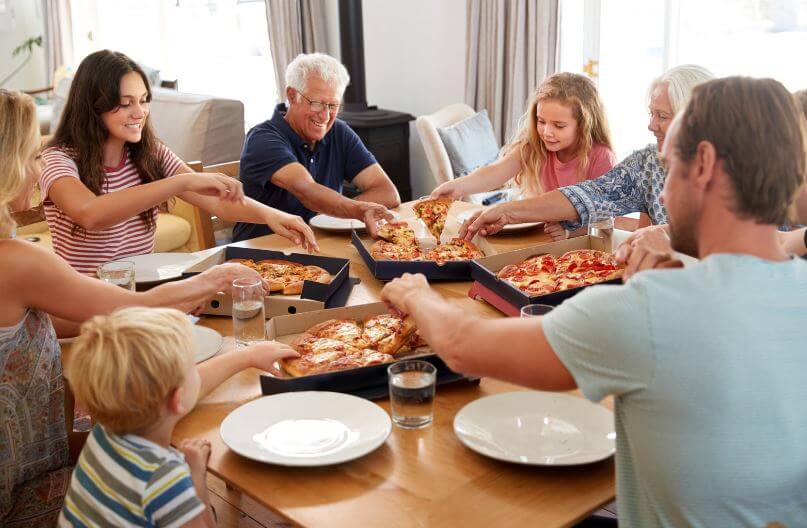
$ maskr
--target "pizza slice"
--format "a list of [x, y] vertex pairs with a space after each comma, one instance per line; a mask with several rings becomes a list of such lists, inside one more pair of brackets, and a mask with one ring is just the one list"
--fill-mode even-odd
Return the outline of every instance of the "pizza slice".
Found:
[[362, 326], [355, 319], [331, 319], [318, 324], [308, 329], [307, 333], [316, 337], [334, 339], [348, 344], [360, 349], [366, 348], [368, 345], [364, 338]]
[[364, 330], [363, 335], [364, 339], [367, 343], [367, 347], [374, 349], [386, 354], [394, 354], [409, 341], [410, 337], [415, 332], [415, 326], [413, 320], [409, 317], [402, 318], [389, 314], [382, 314], [365, 318], [363, 326]]
[[421, 260], [422, 256], [420, 249], [416, 246], [408, 246], [395, 244], [384, 240], [378, 240], [371, 246], [370, 251], [371, 255], [374, 260], [410, 261]]
[[414, 230], [407, 224], [403, 222], [389, 222], [382, 225], [377, 232], [379, 238], [394, 244], [406, 246], [417, 246], [417, 243]]
[[455, 238], [445, 244], [440, 244], [428, 251], [423, 256], [423, 260], [434, 261], [440, 264], [450, 261], [461, 261], [484, 257], [486, 254], [473, 243], [460, 238]]
[[430, 232], [439, 242], [448, 215], [448, 211], [454, 200], [442, 198], [428, 199], [419, 201], [413, 205], [413, 210], [416, 216], [423, 221]]

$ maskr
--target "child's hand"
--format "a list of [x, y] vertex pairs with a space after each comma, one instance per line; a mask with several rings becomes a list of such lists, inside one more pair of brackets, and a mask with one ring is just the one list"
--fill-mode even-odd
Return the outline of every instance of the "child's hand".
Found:
[[249, 361], [252, 367], [269, 372], [275, 375], [281, 375], [275, 364], [278, 359], [299, 357], [299, 354], [289, 346], [275, 341], [263, 341], [249, 346], [243, 349], [243, 353], [249, 355]]
[[179, 449], [183, 454], [190, 469], [192, 478], [195, 479], [205, 475], [207, 469], [207, 465], [211, 452], [210, 442], [208, 440], [197, 438], [183, 440], [179, 445]]

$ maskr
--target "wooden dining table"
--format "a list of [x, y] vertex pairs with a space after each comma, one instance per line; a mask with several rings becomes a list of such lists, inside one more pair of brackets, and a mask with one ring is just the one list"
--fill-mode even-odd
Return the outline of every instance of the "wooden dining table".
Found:
[[[186, 438], [201, 437], [212, 443], [209, 473], [226, 484], [225, 493], [239, 493], [270, 511], [274, 526], [407, 528], [412, 527], [539, 527], [572, 526], [615, 498], [614, 459], [576, 467], [545, 467], [511, 464], [484, 457], [465, 447], [453, 433], [453, 420], [458, 411], [468, 403], [487, 395], [528, 389], [485, 377], [477, 383], [461, 382], [437, 387], [433, 425], [420, 430], [406, 430], [395, 427], [384, 445], [363, 458], [342, 464], [316, 468], [290, 468], [261, 463], [239, 456], [226, 446], [219, 433], [220, 424], [232, 410], [260, 396], [259, 371], [251, 368], [232, 377], [201, 401], [177, 426], [172, 439], [175, 444]], [[350, 258], [350, 275], [360, 280], [349, 297], [348, 305], [378, 302], [383, 283], [373, 277], [350, 242], [349, 234], [316, 232], [322, 255]], [[483, 301], [468, 298], [469, 282], [436, 282], [432, 286], [450, 301], [470, 313], [488, 317], [503, 317]], [[549, 241], [540, 228], [515, 234], [487, 238], [497, 253]], [[233, 245], [237, 247], [297, 251], [289, 242], [275, 234]], [[199, 323], [228, 336], [233, 335], [231, 318], [203, 317]], [[375, 402], [389, 413], [389, 400]]]

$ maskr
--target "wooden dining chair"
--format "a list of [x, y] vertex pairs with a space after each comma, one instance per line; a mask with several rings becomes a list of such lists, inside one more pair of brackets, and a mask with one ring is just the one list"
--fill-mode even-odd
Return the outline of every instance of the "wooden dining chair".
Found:
[[[207, 173], [220, 173], [236, 179], [240, 179], [240, 161], [233, 161], [231, 162], [227, 162], [204, 166], [201, 171]], [[215, 232], [227, 229], [231, 230], [234, 227], [235, 223], [230, 221], [226, 221], [214, 216], [211, 219], [213, 232]]]

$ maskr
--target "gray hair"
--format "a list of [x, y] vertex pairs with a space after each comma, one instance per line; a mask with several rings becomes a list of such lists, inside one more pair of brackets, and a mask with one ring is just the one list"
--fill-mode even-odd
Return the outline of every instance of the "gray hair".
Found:
[[702, 66], [691, 64], [685, 64], [670, 69], [657, 78], [652, 82], [648, 93], [652, 93], [656, 86], [663, 83], [667, 83], [667, 92], [674, 115], [685, 107], [691, 95], [693, 88], [698, 85], [715, 78], [714, 74], [710, 71]]
[[308, 77], [312, 74], [316, 74], [331, 86], [335, 87], [341, 96], [349, 82], [350, 78], [346, 68], [336, 59], [328, 55], [320, 53], [312, 53], [310, 54], [300, 54], [289, 63], [286, 69], [285, 78], [287, 87], [291, 87], [300, 92], [305, 91]]

